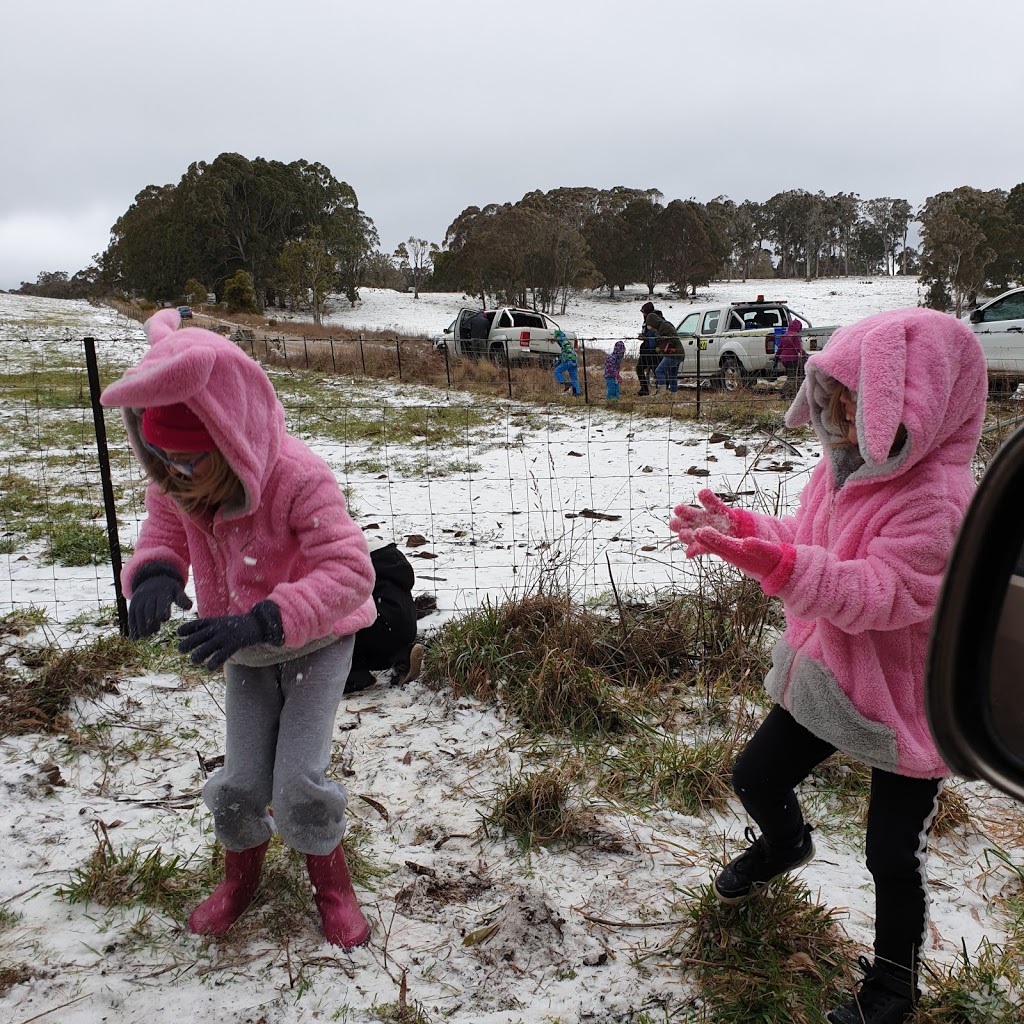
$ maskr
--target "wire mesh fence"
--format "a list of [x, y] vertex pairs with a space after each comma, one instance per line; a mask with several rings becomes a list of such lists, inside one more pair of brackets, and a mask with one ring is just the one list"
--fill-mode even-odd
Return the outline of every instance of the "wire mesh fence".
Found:
[[[696, 381], [682, 381], [678, 392], [586, 404], [560, 394], [547, 369], [458, 362], [456, 370], [426, 344], [368, 345], [355, 340], [329, 345], [241, 345], [264, 364], [284, 405], [288, 429], [327, 461], [348, 496], [353, 517], [370, 538], [394, 539], [417, 568], [417, 593], [430, 593], [445, 616], [521, 591], [548, 587], [586, 601], [682, 586], [690, 567], [666, 530], [670, 509], [708, 483], [746, 505], [773, 512], [791, 506], [820, 452], [814, 437], [781, 432], [788, 391], [776, 377], [728, 391], [712, 382], [702, 388], [699, 418]], [[37, 338], [0, 341], [0, 615], [34, 606], [58, 622], [114, 616], [115, 592], [98, 451], [82, 339]], [[129, 555], [145, 515], [143, 479], [117, 415], [104, 417], [119, 544]], [[133, 337], [98, 339], [99, 383], [105, 386], [136, 361], [146, 343]], [[1008, 401], [991, 403], [991, 423], [1012, 423], [1020, 407]], [[589, 365], [588, 391], [597, 392], [602, 382]]]

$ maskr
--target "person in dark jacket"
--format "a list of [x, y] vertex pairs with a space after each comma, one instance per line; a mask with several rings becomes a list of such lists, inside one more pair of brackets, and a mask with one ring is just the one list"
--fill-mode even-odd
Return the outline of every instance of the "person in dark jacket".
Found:
[[351, 669], [345, 687], [346, 693], [367, 689], [377, 681], [373, 671], [392, 669], [392, 681], [402, 684], [416, 678], [422, 661], [423, 647], [417, 643], [417, 611], [412, 595], [415, 577], [412, 565], [394, 543], [370, 541], [370, 556], [376, 576], [372, 594], [377, 610], [377, 617], [373, 624], [357, 631]]
[[646, 319], [647, 315], [655, 311], [653, 303], [648, 300], [641, 308], [641, 312], [645, 318], [645, 322], [639, 335], [640, 343], [636, 365], [636, 372], [639, 384], [638, 396], [645, 396], [650, 394], [650, 378], [654, 371], [659, 359], [656, 349], [657, 344], [655, 331], [646, 325]]
[[665, 387], [673, 394], [678, 391], [678, 381], [679, 363], [683, 355], [681, 343], [675, 327], [656, 310], [647, 315], [646, 325], [654, 330], [656, 336], [657, 352], [662, 356], [655, 369], [655, 377], [658, 384]]
[[470, 330], [471, 348], [477, 354], [481, 355], [486, 354], [486, 343], [490, 333], [492, 322], [486, 315], [485, 310], [479, 310], [470, 320]]

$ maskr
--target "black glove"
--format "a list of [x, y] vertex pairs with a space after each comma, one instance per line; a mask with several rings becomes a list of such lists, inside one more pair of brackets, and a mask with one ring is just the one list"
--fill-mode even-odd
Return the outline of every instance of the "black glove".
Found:
[[136, 575], [133, 582], [133, 591], [128, 610], [129, 638], [135, 640], [151, 636], [157, 632], [161, 624], [170, 618], [172, 603], [184, 610], [192, 608], [192, 601], [185, 595], [183, 583], [178, 575], [168, 570], [154, 568], [148, 575], [146, 565]]
[[267, 600], [259, 603], [247, 614], [199, 618], [178, 627], [178, 635], [182, 638], [178, 645], [179, 652], [190, 655], [190, 660], [195, 664], [204, 664], [210, 671], [219, 668], [240, 649], [263, 643], [282, 646], [284, 637], [280, 611], [272, 601]]

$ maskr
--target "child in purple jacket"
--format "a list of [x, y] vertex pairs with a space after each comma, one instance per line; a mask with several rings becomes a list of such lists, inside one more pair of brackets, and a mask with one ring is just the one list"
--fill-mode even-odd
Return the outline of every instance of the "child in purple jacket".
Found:
[[612, 351], [606, 358], [604, 366], [604, 375], [606, 386], [606, 400], [618, 400], [620, 396], [621, 372], [621, 363], [625, 353], [625, 343], [621, 340], [616, 340]]
[[776, 704], [736, 762], [732, 783], [749, 816], [761, 827], [760, 838], [747, 828], [749, 847], [717, 874], [712, 887], [721, 902], [740, 903], [764, 889], [772, 878], [803, 865], [815, 855], [809, 826], [805, 823], [793, 788], [839, 749], [872, 768], [866, 843], [866, 863], [876, 886], [874, 963], [862, 958], [866, 976], [850, 1000], [827, 1015], [831, 1024], [899, 1024], [912, 1018], [918, 995], [918, 960], [927, 932], [926, 845], [947, 768], [936, 748], [925, 714], [924, 683], [929, 630], [944, 571], [974, 486], [972, 463], [984, 417], [987, 386], [985, 359], [975, 335], [955, 318], [926, 309], [909, 309], [880, 314], [840, 330], [806, 364], [805, 379], [785, 419], [789, 426], [811, 423], [825, 451], [803, 491], [795, 516], [781, 519], [729, 507], [707, 489], [698, 495], [702, 507], [678, 506], [671, 523], [691, 558], [709, 552], [729, 561], [783, 601], [788, 626], [773, 652], [766, 686]]
[[134, 554], [122, 571], [132, 638], [151, 636], [169, 619], [172, 605], [192, 607], [183, 587], [192, 571], [200, 617], [179, 627], [179, 649], [210, 670], [224, 666], [226, 681], [226, 750], [224, 767], [208, 781], [202, 794], [214, 817], [215, 834], [225, 849], [225, 878], [188, 919], [192, 933], [222, 936], [252, 902], [272, 831], [304, 854], [327, 941], [348, 949], [366, 942], [371, 930], [356, 901], [342, 846], [347, 796], [341, 784], [326, 778], [336, 712], [349, 674], [356, 632], [374, 621], [373, 571], [365, 537], [347, 513], [345, 500], [329, 467], [300, 441], [285, 432], [283, 409], [263, 368], [228, 340], [198, 327], [179, 330], [178, 312], [165, 309], [146, 322], [151, 348], [136, 367], [102, 393], [103, 405], [121, 407], [132, 448], [148, 476], [146, 512]]

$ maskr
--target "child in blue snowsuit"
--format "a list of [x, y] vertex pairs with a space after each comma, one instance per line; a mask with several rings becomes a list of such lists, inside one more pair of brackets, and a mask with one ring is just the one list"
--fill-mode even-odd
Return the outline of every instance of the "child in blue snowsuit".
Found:
[[578, 379], [577, 356], [572, 343], [567, 338], [564, 331], [555, 331], [554, 338], [560, 342], [560, 351], [557, 362], [554, 368], [554, 375], [556, 382], [563, 384], [563, 391], [568, 393], [570, 389], [577, 397], [580, 393]]
[[621, 372], [621, 362], [625, 352], [625, 344], [621, 339], [614, 343], [612, 352], [606, 358], [604, 368], [604, 375], [606, 386], [606, 400], [619, 400], [620, 394]]

